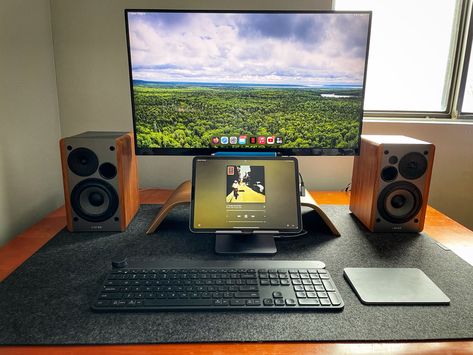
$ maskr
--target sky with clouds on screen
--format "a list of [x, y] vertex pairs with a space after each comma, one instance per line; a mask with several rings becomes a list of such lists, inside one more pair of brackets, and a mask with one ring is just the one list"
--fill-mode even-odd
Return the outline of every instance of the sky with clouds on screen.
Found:
[[367, 14], [275, 14], [241, 13], [237, 14], [132, 12], [128, 14], [131, 55], [134, 80], [173, 82], [249, 83], [260, 84], [299, 85], [316, 85], [340, 84], [361, 85], [363, 80], [369, 19]]

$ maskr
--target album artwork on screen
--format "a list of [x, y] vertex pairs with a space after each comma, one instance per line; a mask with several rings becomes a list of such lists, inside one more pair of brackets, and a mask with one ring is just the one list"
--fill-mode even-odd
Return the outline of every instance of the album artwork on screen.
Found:
[[236, 165], [230, 165], [226, 167], [227, 172], [226, 185], [226, 204], [233, 204], [258, 203], [266, 203], [265, 193], [266, 195], [265, 186], [265, 177], [264, 166]]
[[[370, 17], [369, 13], [270, 13], [229, 13], [129, 10], [127, 14], [128, 36], [134, 124], [138, 149], [269, 149], [358, 149], [362, 120], [365, 70], [368, 47]], [[239, 190], [249, 189], [258, 195], [255, 180], [251, 186], [241, 181]]]

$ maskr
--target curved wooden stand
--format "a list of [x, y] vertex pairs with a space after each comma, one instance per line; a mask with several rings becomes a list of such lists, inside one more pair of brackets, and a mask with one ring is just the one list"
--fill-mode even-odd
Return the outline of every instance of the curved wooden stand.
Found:
[[323, 221], [327, 226], [329, 228], [333, 235], [338, 237], [341, 235], [338, 230], [329, 218], [313, 198], [307, 189], [304, 188], [305, 190], [304, 196], [301, 196], [300, 199], [301, 206], [303, 206], [308, 207], [312, 209], [320, 216]]
[[[150, 234], [154, 233], [170, 211], [179, 205], [188, 204], [191, 202], [191, 192], [192, 186], [191, 181], [185, 181], [174, 190], [174, 191], [164, 204], [150, 225], [146, 233], [146, 234]], [[330, 230], [334, 236], [340, 236], [340, 233], [325, 213], [319, 206], [306, 189], [304, 196], [301, 196], [301, 205], [313, 209], [321, 218]]]
[[192, 186], [191, 181], [188, 180], [179, 185], [174, 191], [161, 208], [155, 218], [154, 218], [147, 231], [146, 234], [151, 234], [155, 232], [155, 231], [170, 211], [179, 205], [185, 204], [189, 204], [191, 201], [191, 194]]

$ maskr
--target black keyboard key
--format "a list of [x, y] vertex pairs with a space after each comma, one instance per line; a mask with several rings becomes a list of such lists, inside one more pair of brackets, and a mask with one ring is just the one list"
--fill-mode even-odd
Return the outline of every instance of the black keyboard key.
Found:
[[253, 285], [247, 286], [249, 285], [241, 285], [243, 286], [239, 286], [239, 291], [258, 291], [258, 287]]
[[249, 306], [259, 306], [261, 305], [261, 301], [258, 299], [250, 299], [246, 301], [246, 305]]
[[106, 307], [110, 306], [111, 302], [110, 300], [98, 300], [95, 304], [96, 307]]
[[317, 299], [311, 298], [308, 298], [304, 299], [298, 299], [298, 301], [299, 305], [304, 306], [319, 306], [320, 304], [319, 300]]
[[285, 304], [284, 299], [279, 298], [274, 300], [274, 304], [277, 306], [284, 306]]
[[253, 298], [259, 298], [259, 293], [257, 292], [235, 292], [234, 295], [235, 298], [246, 298], [244, 299]]
[[290, 298], [289, 298], [285, 300], [286, 305], [289, 306], [294, 306], [296, 305], [296, 301], [294, 299]]
[[331, 281], [329, 280], [322, 280], [323, 284], [325, 288], [325, 290], [330, 291], [335, 291], [334, 287]]
[[121, 288], [117, 287], [113, 286], [115, 287], [104, 287], [103, 292], [118, 292], [121, 290], [119, 289]]
[[324, 298], [320, 299], [320, 301], [321, 305], [328, 306], [331, 304], [330, 300], [327, 298]]
[[256, 279], [256, 275], [254, 274], [242, 274], [241, 277], [243, 279]]
[[283, 298], [283, 294], [282, 293], [278, 291], [274, 291], [272, 294], [273, 298]]
[[269, 298], [265, 298], [263, 301], [264, 306], [272, 306], [274, 303], [273, 299]]
[[338, 295], [334, 292], [328, 292], [329, 297], [331, 302], [334, 306], [337, 306], [341, 304], [341, 300]]
[[224, 306], [223, 301], [223, 299], [216, 299], [213, 301], [213, 305], [216, 306]]
[[126, 305], [126, 301], [124, 300], [115, 300], [111, 301], [111, 306], [114, 307], [122, 307]]
[[246, 300], [244, 299], [234, 299], [230, 300], [230, 305], [233, 306], [245, 306], [246, 304]]
[[169, 307], [178, 306], [199, 307], [212, 306], [212, 300], [208, 299], [155, 299], [151, 300], [145, 299], [143, 303], [145, 307]]

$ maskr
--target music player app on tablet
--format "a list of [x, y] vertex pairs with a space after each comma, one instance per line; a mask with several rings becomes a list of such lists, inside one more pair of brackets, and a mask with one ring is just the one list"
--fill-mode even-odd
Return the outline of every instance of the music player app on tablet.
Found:
[[297, 164], [295, 159], [241, 159], [229, 158], [225, 159], [211, 158], [195, 158], [194, 162], [193, 201], [193, 212], [191, 228], [195, 230], [224, 230], [233, 229], [256, 230], [278, 230], [295, 231], [300, 230], [297, 171]]

